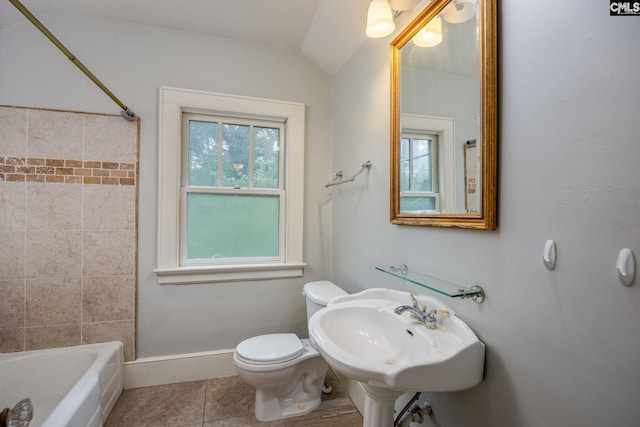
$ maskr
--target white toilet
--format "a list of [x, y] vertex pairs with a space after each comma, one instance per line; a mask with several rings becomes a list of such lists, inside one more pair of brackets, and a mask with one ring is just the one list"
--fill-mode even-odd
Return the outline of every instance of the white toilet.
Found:
[[[256, 387], [255, 406], [255, 417], [261, 421], [270, 421], [304, 415], [318, 407], [321, 402], [321, 394], [328, 366], [308, 339], [301, 339], [294, 333], [277, 333], [253, 337], [239, 343], [234, 354], [234, 363], [239, 374], [248, 384]], [[337, 296], [347, 293], [329, 281], [317, 281], [305, 284], [303, 292], [306, 299], [307, 320], [318, 310], [326, 306], [329, 301]]]

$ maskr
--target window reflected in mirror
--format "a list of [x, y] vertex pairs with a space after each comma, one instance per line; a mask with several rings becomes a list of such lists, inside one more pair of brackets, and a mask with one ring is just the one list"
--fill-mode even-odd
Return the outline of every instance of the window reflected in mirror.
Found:
[[424, 134], [403, 132], [401, 141], [400, 188], [400, 211], [405, 212], [433, 212], [439, 210], [438, 177], [437, 169], [438, 161], [437, 151], [438, 141], [438, 134]]

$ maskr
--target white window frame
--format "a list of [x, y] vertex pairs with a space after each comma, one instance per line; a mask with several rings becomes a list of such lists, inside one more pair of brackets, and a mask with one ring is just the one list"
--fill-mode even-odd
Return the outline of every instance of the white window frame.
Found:
[[455, 165], [457, 165], [455, 147], [455, 122], [453, 118], [408, 114], [402, 114], [401, 119], [401, 132], [417, 132], [434, 133], [438, 134], [439, 140], [438, 148], [439, 174], [438, 182], [439, 202], [438, 209], [444, 212], [455, 212], [455, 204], [457, 187], [456, 184]]
[[[305, 264], [303, 259], [304, 128], [305, 106], [301, 103], [240, 96], [168, 87], [159, 88], [159, 159], [158, 182], [158, 244], [156, 273], [160, 284], [210, 283], [243, 280], [262, 280], [280, 278], [301, 277]], [[285, 225], [282, 231], [284, 240], [283, 259], [278, 261], [230, 264], [180, 265], [181, 221], [182, 118], [184, 112], [197, 112], [208, 114], [264, 119], [285, 122], [284, 179], [286, 198], [284, 209]]]
[[[424, 132], [409, 131], [403, 130], [401, 136], [401, 140], [407, 138], [409, 141], [409, 160], [410, 164], [409, 183], [410, 191], [400, 191], [400, 198], [434, 198], [435, 211], [440, 211], [441, 196], [439, 192], [439, 155], [438, 151], [440, 146], [439, 139], [439, 133], [434, 131]], [[413, 189], [414, 185], [414, 181], [412, 172], [414, 168], [414, 163], [415, 159], [413, 155], [413, 140], [419, 138], [430, 139], [430, 161], [431, 167], [432, 191], [418, 191]], [[410, 211], [413, 212], [424, 212], [422, 211]]]

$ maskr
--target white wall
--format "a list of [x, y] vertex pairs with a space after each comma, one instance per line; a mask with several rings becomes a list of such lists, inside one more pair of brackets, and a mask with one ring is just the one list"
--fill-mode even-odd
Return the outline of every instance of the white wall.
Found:
[[[307, 334], [302, 288], [303, 282], [327, 278], [330, 274], [331, 250], [331, 225], [329, 192], [322, 186], [330, 176], [331, 98], [331, 80], [327, 74], [301, 54], [293, 50], [76, 15], [52, 14], [40, 18], [44, 24], [141, 119], [140, 158], [139, 230], [138, 357], [144, 357], [232, 348], [243, 338], [262, 333], [292, 331]], [[159, 286], [153, 271], [156, 260], [157, 194], [157, 141], [158, 89], [161, 85], [302, 102], [306, 104], [305, 261], [309, 264], [301, 279], [195, 285]], [[87, 79], [75, 66], [27, 21], [0, 32], [0, 104], [118, 114], [119, 108]]]
[[[368, 177], [334, 190], [334, 281], [353, 291], [371, 287], [392, 287], [426, 294], [430, 291], [402, 283], [374, 270], [374, 265], [406, 263], [410, 268], [466, 285], [481, 284], [489, 295], [483, 304], [450, 299], [446, 301], [476, 332], [487, 345], [485, 380], [479, 387], [461, 393], [429, 394], [436, 415], [424, 425], [477, 427], [550, 426], [631, 426], [640, 423], [640, 368], [640, 279], [629, 289], [615, 281], [615, 264], [618, 251], [627, 246], [640, 258], [640, 44], [640, 17], [610, 17], [605, 3], [570, 0], [560, 2], [546, 0], [534, 2], [500, 1], [499, 229], [491, 232], [391, 225], [388, 220], [389, 84], [388, 38], [368, 41], [335, 78], [333, 107], [335, 167], [350, 166], [368, 157], [374, 164]], [[558, 265], [551, 273], [544, 268], [540, 259], [545, 239], [554, 238], [558, 245]]]

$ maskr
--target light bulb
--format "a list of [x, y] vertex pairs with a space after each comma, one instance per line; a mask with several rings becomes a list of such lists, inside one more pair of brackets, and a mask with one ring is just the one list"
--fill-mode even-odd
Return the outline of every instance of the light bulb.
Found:
[[442, 27], [441, 20], [439, 17], [435, 17], [424, 26], [412, 39], [414, 44], [419, 47], [433, 47], [441, 43], [443, 38], [442, 33]]
[[367, 19], [366, 36], [373, 38], [377, 38], [384, 37], [392, 33], [395, 29], [395, 22], [394, 24], [391, 8], [386, 0], [372, 0], [368, 9]]

